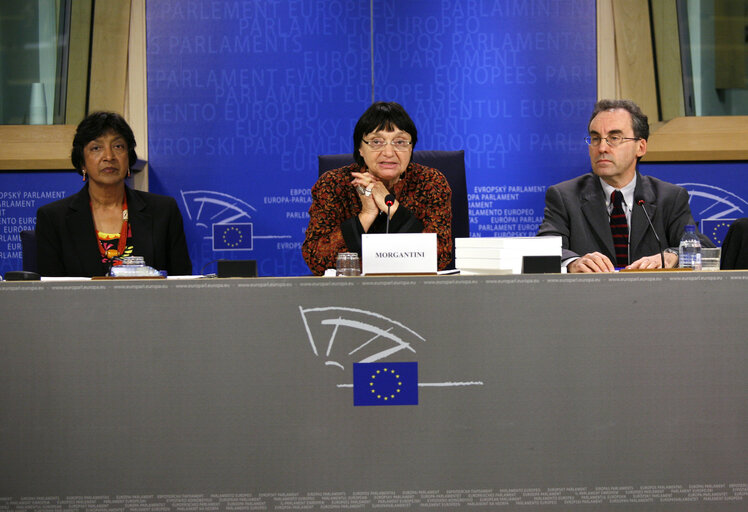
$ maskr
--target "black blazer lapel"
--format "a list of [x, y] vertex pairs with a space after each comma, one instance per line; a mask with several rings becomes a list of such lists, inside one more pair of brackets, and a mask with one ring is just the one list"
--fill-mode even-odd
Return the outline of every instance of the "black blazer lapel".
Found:
[[133, 245], [135, 248], [134, 256], [142, 256], [148, 261], [155, 261], [153, 238], [153, 216], [148, 212], [147, 205], [137, 193], [126, 187], [127, 201], [128, 199], [129, 220], [131, 225]]
[[[630, 233], [630, 254], [633, 261], [644, 255], [639, 254], [642, 242], [645, 236], [651, 229], [641, 206], [637, 205], [635, 201], [639, 198], [644, 199], [644, 207], [655, 225], [655, 221], [657, 210], [657, 202], [655, 194], [650, 182], [647, 178], [640, 175], [637, 170], [637, 182], [634, 193], [634, 198], [635, 204], [633, 205], [631, 226]], [[650, 237], [655, 241], [655, 235], [649, 232]]]
[[593, 245], [605, 248], [606, 255], [610, 258], [615, 259], [615, 254], [608, 213], [605, 208], [605, 200], [598, 176], [592, 175], [583, 188], [580, 204], [582, 212], [590, 226], [590, 231], [594, 239]]
[[90, 202], [87, 186], [76, 194], [69, 206], [65, 219], [66, 227], [73, 250], [69, 253], [73, 261], [66, 261], [66, 266], [72, 270], [77, 268], [78, 272], [71, 272], [71, 275], [97, 275], [101, 273], [102, 266], [100, 255], [96, 249], [97, 242], [93, 220], [90, 207]]

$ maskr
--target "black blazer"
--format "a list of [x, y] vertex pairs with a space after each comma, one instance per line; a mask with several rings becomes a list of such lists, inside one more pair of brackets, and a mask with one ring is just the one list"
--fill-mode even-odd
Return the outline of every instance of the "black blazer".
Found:
[[[603, 189], [596, 174], [590, 173], [549, 187], [546, 193], [544, 217], [537, 234], [562, 236], [562, 260], [596, 251], [604, 254], [615, 262], [615, 254]], [[696, 224], [690, 210], [688, 192], [682, 187], [648, 176], [643, 176], [637, 172], [637, 181], [633, 197], [644, 199], [646, 209], [661, 241], [663, 250], [668, 247], [677, 249], [685, 226], [689, 224]], [[634, 205], [631, 217], [630, 238], [630, 261], [633, 262], [643, 257], [658, 254], [661, 249], [652, 233], [641, 206]], [[707, 237], [699, 234], [703, 246], [714, 247]]]
[[[38, 258], [38, 271], [43, 276], [102, 276], [108, 271], [107, 266], [101, 262], [90, 205], [87, 183], [78, 193], [38, 208], [37, 212], [36, 231]], [[144, 257], [146, 264], [160, 270], [166, 270], [169, 275], [192, 275], [192, 266], [187, 247], [182, 218], [176, 202], [173, 198], [130, 189], [126, 186], [126, 192], [134, 251], [134, 255]]]

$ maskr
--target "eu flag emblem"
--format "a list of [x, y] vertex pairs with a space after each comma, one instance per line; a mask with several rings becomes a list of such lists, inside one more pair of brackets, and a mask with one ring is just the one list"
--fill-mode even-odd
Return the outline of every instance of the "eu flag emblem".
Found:
[[721, 246], [730, 226], [735, 219], [731, 218], [729, 219], [715, 219], [703, 220], [701, 221], [702, 227], [702, 233], [706, 235], [716, 246]]
[[418, 371], [417, 362], [407, 362], [393, 363], [353, 363], [353, 372], [354, 406], [387, 405], [418, 405]]
[[213, 251], [224, 250], [253, 250], [253, 223], [231, 223], [229, 224], [213, 224]]

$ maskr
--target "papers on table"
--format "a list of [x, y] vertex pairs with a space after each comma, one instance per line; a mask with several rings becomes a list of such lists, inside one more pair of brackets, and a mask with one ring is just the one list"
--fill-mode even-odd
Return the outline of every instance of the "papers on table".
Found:
[[[64, 277], [54, 277], [42, 276], [40, 281], [57, 282], [80, 281], [90, 281], [93, 279], [89, 277], [72, 277], [68, 276]], [[180, 275], [178, 276], [167, 276], [167, 280], [176, 280], [197, 279], [207, 277], [202, 275]]]
[[561, 237], [551, 236], [537, 237], [480, 238], [482, 237], [460, 238], [455, 238], [455, 267], [460, 269], [461, 273], [490, 274], [520, 274], [522, 270], [523, 256], [561, 256]]

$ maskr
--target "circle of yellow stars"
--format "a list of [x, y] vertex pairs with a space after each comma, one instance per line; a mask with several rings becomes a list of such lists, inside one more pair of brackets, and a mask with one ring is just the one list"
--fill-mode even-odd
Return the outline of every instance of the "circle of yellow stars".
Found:
[[724, 230], [725, 228], [729, 228], [732, 222], [733, 221], [727, 222], [722, 222], [718, 223], [713, 226], [712, 235], [712, 239], [716, 244], [720, 244], [721, 242], [719, 238], [720, 230]]
[[[243, 239], [243, 235], [240, 229], [234, 226], [230, 226], [223, 231], [222, 237], [223, 241], [226, 246], [233, 247], [240, 245]], [[236, 234], [235, 240], [233, 241], [228, 240], [228, 236], [231, 232], [235, 232]]]
[[[376, 395], [376, 398], [386, 401], [394, 399], [401, 390], [402, 384], [399, 374], [397, 374], [395, 370], [384, 368], [382, 370], [378, 370], [371, 375], [369, 385], [371, 388], [371, 393]], [[375, 381], [377, 376], [384, 377], [393, 377], [396, 381], [396, 388], [394, 389], [394, 393], [386, 394], [379, 392], [375, 386]]]

